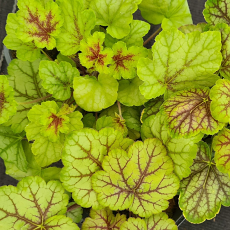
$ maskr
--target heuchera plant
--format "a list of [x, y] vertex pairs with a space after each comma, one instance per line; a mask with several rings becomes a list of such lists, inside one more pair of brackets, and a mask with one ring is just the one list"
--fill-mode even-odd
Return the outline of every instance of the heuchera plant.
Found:
[[[6, 173], [20, 181], [17, 186], [1, 186], [0, 191], [0, 229], [30, 229], [75, 230], [79, 229], [77, 223], [82, 222], [83, 208], [91, 208], [89, 217], [83, 219], [82, 230], [94, 229], [171, 230], [177, 229], [175, 222], [167, 217], [166, 210], [174, 197], [179, 194], [179, 205], [186, 219], [193, 223], [199, 223], [215, 217], [222, 205], [230, 207], [230, 26], [230, 5], [228, 0], [208, 0], [203, 13], [207, 23], [193, 25], [188, 5], [186, 0], [22, 0], [18, 0], [18, 11], [14, 14], [9, 14], [6, 27], [7, 35], [3, 42], [8, 49], [15, 50], [17, 58], [9, 64], [8, 75], [0, 75], [0, 155], [6, 165]], [[143, 37], [150, 30], [150, 24], [161, 24], [160, 28], [143, 43]], [[150, 23], [133, 19], [133, 14], [139, 8], [143, 17]], [[150, 39], [155, 36], [155, 42], [151, 49], [144, 48]], [[56, 167], [53, 163], [61, 160], [63, 168]]]

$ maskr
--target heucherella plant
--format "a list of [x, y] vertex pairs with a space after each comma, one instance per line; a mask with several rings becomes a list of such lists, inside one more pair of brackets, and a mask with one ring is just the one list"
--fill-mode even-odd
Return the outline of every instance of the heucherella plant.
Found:
[[[189, 8], [186, 0], [49, 0], [18, 0], [18, 11], [14, 14], [9, 14], [6, 27], [7, 35], [4, 41], [5, 46], [15, 52], [16, 58], [8, 65], [8, 75], [0, 75], [0, 156], [4, 161], [6, 173], [19, 181], [17, 186], [1, 186], [0, 191], [0, 228], [17, 230], [22, 229], [40, 229], [87, 230], [91, 229], [126, 230], [174, 230], [178, 229], [173, 218], [174, 205], [181, 209], [185, 218], [192, 223], [199, 223], [214, 218], [220, 209], [221, 205], [230, 206], [230, 15], [230, 6], [228, 0], [207, 0], [204, 12], [206, 23], [193, 25]], [[161, 25], [159, 29], [146, 39], [142, 38], [148, 33], [151, 24]], [[139, 9], [146, 22], [133, 19], [133, 14]], [[145, 46], [154, 36], [156, 40], [150, 49]]]

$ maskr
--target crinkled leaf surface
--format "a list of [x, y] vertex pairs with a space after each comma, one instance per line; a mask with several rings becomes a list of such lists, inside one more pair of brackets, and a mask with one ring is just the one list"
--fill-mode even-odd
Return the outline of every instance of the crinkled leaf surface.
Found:
[[27, 177], [18, 183], [17, 187], [9, 186], [4, 186], [0, 188], [0, 227], [3, 229], [9, 229], [16, 230], [23, 229], [27, 230], [32, 229], [38, 229], [67, 230], [79, 230], [78, 226], [72, 222], [70, 218], [64, 216], [68, 202], [68, 196], [64, 194], [64, 190], [60, 182], [56, 181], [51, 181], [46, 184], [42, 178], [38, 177]]
[[[27, 102], [35, 100], [39, 98], [45, 97], [47, 95], [45, 91], [41, 85], [41, 80], [38, 74], [38, 69], [40, 61], [39, 59], [33, 62], [22, 61], [17, 59], [11, 61], [8, 67], [9, 77], [8, 75], [9, 84], [13, 87], [14, 91], [15, 100], [20, 103], [21, 102]], [[7, 123], [7, 125], [11, 125], [12, 130], [17, 133], [19, 133], [23, 131], [25, 127], [29, 122], [27, 116], [28, 111], [30, 110], [33, 105], [37, 104], [36, 102], [29, 104], [19, 104], [17, 108], [17, 112]]]
[[142, 16], [149, 22], [156, 25], [161, 23], [164, 18], [170, 19], [169, 20], [171, 26], [179, 27], [183, 25], [190, 24], [192, 24], [192, 20], [188, 4], [186, 0], [179, 0], [175, 1], [169, 0], [142, 0], [141, 4], [138, 6], [141, 11]]
[[168, 207], [168, 202], [167, 200], [171, 198], [176, 194], [179, 187], [179, 179], [172, 173], [173, 169], [173, 164], [171, 160], [167, 155], [166, 149], [161, 142], [156, 138], [154, 139], [147, 139], [144, 143], [139, 141], [130, 146], [127, 153], [121, 149], [115, 149], [109, 152], [109, 155], [104, 158], [102, 166], [104, 171], [97, 171], [92, 177], [92, 182], [93, 188], [97, 193], [98, 200], [101, 205], [106, 206], [113, 210], [121, 210], [128, 209], [133, 212], [133, 213], [143, 217], [150, 217], [152, 214], [160, 212]]
[[43, 80], [42, 85], [54, 98], [61, 100], [65, 100], [70, 98], [71, 94], [71, 88], [73, 84], [73, 79], [74, 77], [78, 77], [80, 76], [79, 72], [76, 68], [72, 67], [70, 63], [66, 62], [63, 61], [58, 64], [54, 62], [44, 60], [40, 62], [39, 69], [39, 75], [42, 80]]
[[104, 128], [98, 132], [92, 129], [85, 128], [80, 131], [74, 132], [70, 135], [68, 137], [65, 143], [65, 150], [62, 159], [64, 166], [61, 172], [61, 180], [63, 183], [63, 185], [67, 191], [73, 192], [72, 197], [73, 195], [74, 200], [83, 207], [92, 207], [97, 210], [100, 206], [97, 200], [96, 195], [92, 188], [91, 183], [91, 178], [93, 174], [97, 171], [101, 169], [102, 159], [103, 161], [104, 156], [108, 154], [109, 150], [116, 148], [121, 148], [126, 149], [134, 142], [129, 139], [124, 139], [121, 133], [117, 131], [112, 128]]
[[[72, 222], [79, 223], [82, 219], [83, 210], [82, 207], [78, 206], [77, 208], [73, 206], [77, 206], [78, 205], [74, 202], [70, 202], [67, 206], [68, 210], [67, 208], [68, 212], [67, 211], [66, 216], [71, 218], [74, 221]], [[72, 206], [75, 209], [71, 209]]]
[[44, 2], [42, 1], [30, 0], [28, 5], [28, 2], [24, 0], [19, 0], [18, 3], [19, 10], [17, 13], [18, 20], [20, 25], [17, 30], [16, 34], [18, 38], [25, 42], [29, 42], [34, 41], [35, 45], [39, 48], [46, 48], [51, 50], [56, 46], [56, 42], [55, 38], [60, 32], [60, 28], [63, 23], [63, 19], [62, 19], [60, 10], [57, 4], [52, 1], [48, 1]]
[[166, 115], [168, 126], [173, 136], [182, 136], [187, 137], [194, 136], [201, 132], [205, 134], [213, 135], [223, 128], [224, 123], [219, 122], [212, 117], [210, 109], [210, 105], [211, 101], [209, 97], [209, 88], [204, 88], [202, 89], [193, 89], [180, 91], [175, 94], [170, 98], [163, 104], [163, 108]]
[[121, 225], [126, 221], [126, 216], [124, 215], [116, 214], [116, 217], [110, 209], [106, 208], [105, 209], [99, 210], [95, 210], [91, 209], [90, 212], [90, 217], [86, 218], [82, 226], [82, 230], [88, 230], [92, 229], [99, 230], [105, 229], [106, 230], [119, 230]]
[[179, 200], [179, 205], [182, 210], [184, 215], [186, 219], [192, 223], [200, 223], [208, 219], [214, 218], [219, 211], [221, 206], [221, 204], [225, 206], [230, 206], [230, 180], [227, 174], [221, 173], [216, 167], [211, 155], [208, 145], [200, 141], [196, 159], [191, 167], [191, 174], [186, 178], [181, 181], [180, 195]]
[[129, 219], [121, 225], [120, 230], [147, 230], [146, 224], [144, 220], [140, 218], [135, 218], [129, 217], [131, 218], [127, 218]]
[[94, 28], [96, 19], [94, 12], [91, 10], [84, 10], [84, 8], [82, 4], [80, 4], [80, 1], [74, 0], [60, 0], [56, 1], [60, 8], [62, 12], [62, 14], [64, 18], [64, 23], [61, 29], [61, 31], [57, 38], [57, 48], [62, 54], [67, 55], [71, 55], [77, 53], [80, 49], [80, 41], [87, 38], [90, 34], [90, 31]]
[[82, 108], [87, 111], [99, 111], [110, 106], [114, 104], [117, 98], [118, 84], [118, 82], [111, 76], [104, 74], [99, 74], [98, 79], [92, 76], [87, 75], [83, 77], [78, 77], [74, 78], [73, 84], [74, 92], [74, 98], [77, 104]]
[[137, 1], [125, 0], [93, 0], [90, 5], [90, 8], [93, 9], [96, 15], [96, 24], [98, 25], [107, 26], [107, 31], [111, 36], [115, 38], [120, 39], [128, 35], [130, 31], [130, 27], [129, 25], [132, 21], [133, 18], [132, 15], [137, 9]]
[[229, 108], [230, 100], [230, 80], [225, 79], [221, 79], [217, 81], [215, 86], [210, 90], [211, 105], [210, 106], [212, 116], [217, 120], [221, 122], [226, 122], [226, 123], [230, 122], [230, 106]]
[[147, 99], [151, 99], [166, 93], [166, 97], [169, 92], [176, 91], [196, 86], [197, 88], [208, 87], [213, 85], [219, 78], [218, 76], [213, 74], [219, 69], [222, 59], [220, 51], [221, 47], [221, 40], [220, 33], [216, 31], [211, 31], [203, 33], [197, 32], [190, 33], [186, 35], [175, 29], [168, 31], [163, 31], [156, 37], [156, 41], [152, 48], [153, 54], [153, 61], [149, 59], [141, 58], [138, 63], [137, 70], [138, 75], [144, 82], [140, 87], [140, 91]]

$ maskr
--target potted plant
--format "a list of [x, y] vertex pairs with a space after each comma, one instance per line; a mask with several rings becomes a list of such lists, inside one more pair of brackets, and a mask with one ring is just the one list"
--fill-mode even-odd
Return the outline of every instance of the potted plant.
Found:
[[[79, 229], [78, 224], [82, 219], [82, 211], [90, 208], [90, 216], [84, 219], [80, 229], [144, 229], [153, 230], [177, 229], [175, 222], [167, 216], [169, 203], [173, 203], [174, 196], [179, 195], [179, 206], [187, 220], [196, 224], [215, 217], [222, 205], [230, 207], [230, 132], [228, 125], [230, 118], [230, 76], [229, 71], [230, 41], [229, 12], [227, 0], [207, 0], [204, 15], [207, 23], [193, 25], [187, 1], [132, 0], [18, 0], [18, 10], [16, 14], [9, 14], [6, 27], [7, 35], [3, 42], [8, 49], [15, 50], [17, 58], [9, 64], [8, 75], [0, 75], [0, 155], [6, 165], [6, 173], [20, 181], [17, 186], [1, 186], [0, 191], [0, 226], [4, 229]], [[150, 24], [162, 25], [150, 38], [143, 42], [143, 36], [150, 30]], [[133, 20], [132, 14], [139, 8], [145, 21]], [[144, 47], [154, 36], [156, 41], [150, 50]], [[63, 167], [56, 167], [53, 163], [59, 161]]]

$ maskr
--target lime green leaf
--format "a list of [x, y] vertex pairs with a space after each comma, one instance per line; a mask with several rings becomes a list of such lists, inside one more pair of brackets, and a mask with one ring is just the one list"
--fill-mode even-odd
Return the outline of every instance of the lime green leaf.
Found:
[[144, 81], [144, 84], [140, 86], [140, 91], [147, 99], [151, 99], [166, 93], [194, 87], [208, 87], [213, 85], [219, 77], [213, 74], [215, 72], [219, 69], [222, 59], [220, 51], [221, 47], [221, 40], [220, 33], [216, 31], [211, 31], [203, 33], [197, 32], [190, 33], [186, 35], [175, 29], [168, 31], [163, 31], [156, 37], [156, 41], [152, 48], [153, 54], [153, 60], [141, 58], [139, 61], [137, 68], [137, 72], [140, 79]]
[[99, 72], [108, 73], [108, 69], [107, 65], [111, 63], [112, 59], [111, 59], [113, 54], [112, 49], [108, 48], [103, 49], [103, 44], [105, 36], [105, 34], [101, 32], [96, 32], [91, 36], [87, 37], [87, 41], [83, 40], [81, 41], [80, 45], [80, 49], [82, 53], [79, 54], [79, 58], [82, 65], [89, 69], [95, 70]]
[[9, 85], [9, 82], [6, 75], [0, 75], [0, 124], [4, 123], [8, 121], [10, 117], [16, 113], [17, 109], [17, 103], [14, 98], [14, 92], [13, 88]]
[[96, 123], [96, 119], [93, 114], [94, 113], [89, 113], [87, 114], [83, 117], [82, 121], [84, 125], [84, 127], [93, 128]]
[[74, 77], [78, 77], [80, 76], [79, 72], [76, 68], [72, 67], [70, 63], [66, 62], [63, 62], [63, 61], [58, 64], [54, 62], [44, 60], [40, 62], [39, 69], [39, 75], [42, 80], [43, 80], [42, 85], [47, 91], [48, 93], [52, 94], [53, 97], [60, 100], [65, 100], [69, 99], [71, 95], [71, 91], [70, 87], [72, 87], [73, 83], [73, 79]]
[[129, 220], [125, 222], [121, 225], [120, 230], [147, 230], [147, 228], [146, 224], [144, 220], [140, 218], [136, 218], [136, 219], [131, 217], [128, 219]]
[[126, 220], [126, 216], [124, 215], [116, 214], [116, 216], [114, 216], [112, 211], [110, 209], [106, 208], [106, 209], [99, 210], [95, 210], [91, 209], [90, 212], [90, 217], [86, 218], [82, 226], [82, 230], [98, 229], [99, 230], [106, 229], [115, 230], [120, 229], [120, 227]]
[[163, 109], [166, 114], [168, 126], [173, 136], [187, 137], [194, 136], [201, 132], [205, 134], [213, 135], [223, 128], [224, 123], [219, 122], [212, 117], [210, 109], [210, 105], [211, 101], [209, 97], [209, 88], [204, 88], [202, 89], [193, 89], [180, 91], [175, 94], [170, 98], [163, 104]]
[[148, 56], [147, 55], [147, 50], [143, 49], [143, 47], [132, 46], [127, 49], [126, 45], [124, 42], [118, 41], [120, 42], [115, 43], [112, 48], [113, 50], [113, 55], [111, 63], [109, 67], [110, 71], [110, 72], [115, 79], [121, 79], [122, 76], [125, 79], [131, 79], [135, 77], [136, 75], [136, 67], [138, 60], [142, 57]]
[[191, 167], [192, 174], [191, 172], [190, 176], [181, 181], [181, 189], [179, 201], [179, 207], [183, 210], [183, 214], [187, 220], [193, 223], [200, 223], [208, 219], [213, 219], [220, 210], [221, 204], [228, 207], [230, 204], [230, 180], [227, 174], [222, 173], [218, 171], [212, 158], [208, 145], [200, 141], [196, 159]]
[[114, 104], [117, 98], [118, 84], [118, 82], [111, 76], [103, 74], [99, 74], [98, 79], [92, 76], [76, 77], [73, 82], [74, 94], [74, 98], [77, 104], [82, 108], [87, 111], [99, 111], [110, 106]]
[[215, 158], [216, 166], [220, 172], [224, 173], [228, 173], [230, 176], [230, 161], [229, 163], [230, 157], [229, 153], [230, 147], [230, 130], [225, 128], [219, 132], [217, 136], [214, 137], [213, 141], [212, 146], [215, 151]]
[[230, 24], [230, 19], [229, 4], [228, 0], [207, 0], [205, 4], [205, 8], [203, 12], [204, 17], [207, 22], [213, 25], [217, 25], [219, 23], [225, 23]]
[[60, 33], [57, 38], [57, 49], [62, 52], [61, 53], [65, 55], [69, 55], [76, 54], [80, 49], [80, 40], [85, 39], [90, 35], [90, 31], [94, 28], [96, 19], [94, 12], [91, 10], [84, 10], [83, 6], [81, 5], [79, 1], [65, 0], [59, 0], [57, 1], [56, 1], [60, 8], [62, 12], [62, 14], [64, 18], [64, 23]]
[[186, 25], [180, 27], [179, 30], [185, 34], [190, 33], [196, 31], [198, 31], [202, 33], [203, 32], [205, 32], [209, 30], [209, 25], [207, 23], [203, 22], [202, 23], [198, 23], [197, 25], [192, 24]]
[[14, 164], [18, 167], [17, 168], [24, 172], [26, 172], [28, 165], [22, 145], [22, 140], [25, 136], [25, 132], [23, 132], [19, 134], [15, 134], [10, 128], [11, 127], [6, 127], [0, 126], [0, 155], [2, 159], [6, 162]]
[[64, 229], [73, 230], [79, 230], [76, 224], [73, 223], [71, 219], [64, 216], [68, 202], [68, 195], [64, 194], [64, 190], [62, 187], [60, 182], [56, 181], [51, 181], [46, 184], [42, 178], [38, 177], [27, 177], [18, 183], [17, 187], [9, 186], [4, 186], [0, 188], [0, 227], [3, 229], [10, 229], [14, 230], [19, 229], [47, 229], [60, 230]]
[[[15, 59], [11, 61], [8, 67], [8, 71], [9, 75], [8, 77], [9, 83], [13, 88], [15, 93], [15, 98], [17, 102], [21, 103], [35, 100], [39, 98], [42, 98], [46, 96], [46, 92], [41, 85], [41, 79], [39, 78], [38, 71], [40, 60], [37, 60], [33, 62], [27, 62]], [[25, 127], [29, 122], [27, 116], [28, 111], [30, 110], [33, 105], [38, 104], [36, 102], [29, 104], [19, 104], [17, 108], [17, 112], [7, 123], [7, 125], [11, 125], [12, 130], [17, 133], [19, 133], [23, 131]]]
[[172, 173], [173, 169], [173, 164], [171, 160], [167, 155], [167, 151], [161, 142], [156, 138], [154, 139], [147, 139], [144, 143], [139, 141], [130, 146], [127, 153], [121, 149], [115, 149], [110, 151], [108, 156], [104, 158], [102, 166], [104, 171], [97, 171], [92, 177], [92, 182], [93, 188], [98, 194], [98, 200], [101, 205], [108, 207], [113, 210], [121, 210], [128, 209], [134, 213], [142, 217], [150, 217], [152, 214], [160, 212], [168, 207], [168, 200], [176, 194], [179, 187], [179, 179]]
[[212, 116], [217, 120], [221, 122], [226, 122], [226, 123], [230, 122], [230, 109], [229, 105], [230, 101], [230, 80], [225, 79], [221, 79], [217, 81], [215, 86], [210, 90], [211, 105], [210, 107]]
[[151, 116], [144, 121], [141, 132], [142, 134], [142, 138], [150, 138], [155, 137], [161, 140], [165, 146], [167, 150], [167, 154], [170, 156], [173, 161], [174, 165], [174, 171], [180, 179], [188, 176], [191, 172], [190, 168], [189, 168], [192, 164], [197, 152], [197, 146], [195, 143], [199, 142], [202, 138], [202, 134], [195, 136], [191, 138], [175, 138], [171, 136], [165, 122], [166, 118], [161, 112], [156, 115]]
[[51, 1], [46, 1], [44, 5], [41, 1], [30, 0], [29, 4], [23, 0], [19, 0], [18, 3], [19, 10], [17, 14], [18, 21], [20, 25], [17, 30], [16, 34], [18, 38], [25, 42], [31, 42], [33, 41], [38, 48], [43, 48], [45, 47], [50, 50], [56, 46], [56, 41], [54, 37], [60, 33], [60, 28], [63, 23], [60, 10], [58, 6], [55, 2]]
[[50, 167], [48, 168], [42, 169], [41, 173], [41, 177], [47, 182], [51, 180], [60, 180], [60, 176], [59, 176], [61, 169], [61, 168], [54, 167]]
[[63, 55], [60, 53], [57, 55], [57, 59], [55, 61], [58, 63], [62, 62], [62, 61], [70, 63], [72, 66], [72, 67], [76, 67], [76, 64], [74, 60], [68, 57]]
[[[77, 208], [73, 206], [78, 205], [74, 202], [70, 202], [67, 206], [68, 209], [66, 210], [68, 210], [66, 214], [66, 216], [71, 218], [74, 221], [72, 222], [79, 223], [81, 221], [82, 217], [83, 211], [82, 207], [78, 206]], [[71, 206], [75, 208], [73, 209], [71, 209]]]
[[97, 200], [96, 195], [92, 188], [91, 183], [91, 177], [96, 171], [101, 169], [101, 164], [104, 156], [108, 154], [109, 150], [116, 148], [121, 148], [126, 149], [134, 142], [129, 139], [124, 139], [121, 133], [111, 128], [105, 128], [97, 132], [96, 130], [84, 128], [81, 131], [75, 132], [68, 136], [65, 143], [65, 152], [62, 157], [62, 159], [64, 166], [60, 176], [63, 185], [67, 191], [73, 192], [73, 199], [79, 204], [83, 207], [91, 207], [98, 209], [100, 206]]
[[144, 19], [145, 19], [149, 22], [156, 25], [162, 23], [163, 18], [164, 19], [169, 19], [170, 25], [173, 26], [177, 27], [177, 28], [183, 25], [190, 24], [192, 24], [192, 20], [188, 4], [186, 0], [170, 1], [172, 0], [142, 0], [141, 4], [138, 6]]
[[111, 36], [115, 38], [120, 39], [128, 35], [130, 31], [130, 27], [129, 25], [132, 21], [133, 18], [132, 15], [137, 9], [137, 6], [136, 1], [126, 0], [127, 1], [121, 0], [93, 0], [90, 5], [90, 8], [93, 9], [96, 15], [96, 24], [98, 25], [107, 26], [107, 31]]
[[172, 219], [168, 219], [168, 217], [166, 213], [162, 212], [162, 213], [154, 215], [147, 219], [145, 219], [147, 227], [148, 230], [176, 230], [178, 229], [175, 223]]

